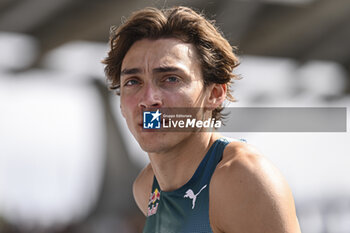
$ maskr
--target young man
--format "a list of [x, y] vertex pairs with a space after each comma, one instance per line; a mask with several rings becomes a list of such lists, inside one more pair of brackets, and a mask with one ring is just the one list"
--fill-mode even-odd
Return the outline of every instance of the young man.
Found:
[[144, 131], [142, 124], [142, 113], [143, 109], [178, 108], [202, 108], [204, 113], [209, 112], [215, 120], [221, 117], [222, 104], [225, 99], [234, 100], [229, 91], [231, 80], [237, 78], [231, 72], [238, 65], [238, 61], [231, 47], [214, 25], [201, 15], [186, 7], [176, 7], [163, 10], [147, 8], [135, 13], [122, 25], [111, 32], [111, 48], [104, 62], [106, 66], [105, 70], [113, 89], [117, 89], [121, 99], [121, 111], [126, 120], [128, 127], [144, 151], [148, 153], [150, 161], [134, 182], [133, 190], [135, 199], [140, 209], [148, 218], [143, 232], [156, 233], [224, 232], [265, 233], [296, 233], [300, 231], [295, 211], [293, 196], [286, 182], [277, 169], [249, 145], [238, 141], [231, 141], [214, 132], [170, 132]]

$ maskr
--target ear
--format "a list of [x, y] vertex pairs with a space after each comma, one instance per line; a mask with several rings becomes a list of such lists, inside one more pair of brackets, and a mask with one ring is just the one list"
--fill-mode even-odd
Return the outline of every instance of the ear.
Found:
[[207, 103], [208, 108], [214, 109], [220, 106], [224, 101], [226, 97], [227, 89], [227, 85], [225, 84], [219, 84], [215, 83], [213, 84], [212, 84], [210, 88], [209, 87], [210, 93], [208, 99], [208, 105]]

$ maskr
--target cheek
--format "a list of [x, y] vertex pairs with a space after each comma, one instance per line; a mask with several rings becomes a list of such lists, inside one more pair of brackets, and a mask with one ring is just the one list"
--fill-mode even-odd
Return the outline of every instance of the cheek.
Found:
[[202, 88], [204, 88], [202, 83], [200, 82], [196, 82], [195, 85], [194, 85], [190, 88], [189, 89], [186, 93], [186, 97], [191, 103], [192, 104], [196, 105], [197, 108], [199, 106], [197, 105], [202, 105], [204, 98], [206, 94], [205, 90]]
[[175, 93], [165, 93], [164, 98], [168, 104], [165, 105], [169, 106], [188, 107], [198, 107], [198, 105], [201, 105], [202, 101], [202, 91], [201, 87], [193, 87], [189, 88], [180, 89]]
[[[120, 100], [120, 106], [121, 112], [124, 118], [132, 117], [130, 115], [134, 108], [136, 102], [135, 98], [127, 97], [121, 95]], [[136, 105], [137, 107], [137, 104]]]

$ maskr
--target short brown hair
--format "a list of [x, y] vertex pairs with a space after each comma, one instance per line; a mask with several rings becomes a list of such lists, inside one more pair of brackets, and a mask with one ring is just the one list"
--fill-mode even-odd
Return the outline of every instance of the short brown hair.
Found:
[[[228, 90], [226, 98], [231, 101], [236, 101], [231, 93], [230, 87], [234, 80], [239, 78], [231, 72], [239, 64], [238, 59], [233, 51], [234, 49], [215, 26], [213, 21], [208, 20], [201, 14], [187, 7], [180, 6], [166, 9], [147, 8], [133, 13], [120, 27], [112, 27], [110, 37], [110, 50], [107, 56], [102, 63], [106, 64], [105, 73], [110, 83], [110, 89], [116, 90], [119, 95], [120, 83], [120, 75], [122, 62], [126, 54], [134, 42], [146, 38], [150, 39], [169, 38], [176, 38], [186, 43], [190, 43], [194, 45], [198, 53], [200, 60], [203, 76], [204, 85], [208, 85], [212, 83], [226, 84]], [[212, 116], [216, 119], [220, 119], [222, 108], [221, 106], [213, 111]]]

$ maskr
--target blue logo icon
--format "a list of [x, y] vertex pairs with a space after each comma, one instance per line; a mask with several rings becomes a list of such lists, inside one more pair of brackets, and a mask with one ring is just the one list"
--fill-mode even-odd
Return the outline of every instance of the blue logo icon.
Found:
[[158, 109], [157, 111], [147, 111], [143, 112], [143, 128], [146, 129], [160, 129], [161, 124], [160, 123], [160, 118], [161, 114]]

